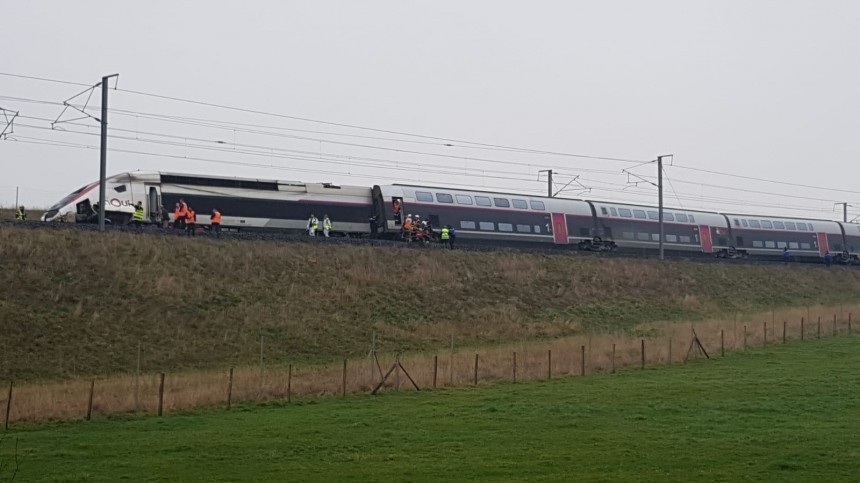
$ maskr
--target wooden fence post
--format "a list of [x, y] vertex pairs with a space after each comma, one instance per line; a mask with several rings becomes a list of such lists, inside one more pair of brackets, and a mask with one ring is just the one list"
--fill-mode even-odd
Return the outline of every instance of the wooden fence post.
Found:
[[786, 342], [787, 323], [787, 322], [785, 319], [783, 322], [783, 326], [782, 343], [785, 344]]
[[805, 320], [802, 316], [801, 321], [801, 341], [803, 341], [805, 336]]
[[725, 355], [724, 335], [724, 329], [721, 329], [721, 357], [724, 357]]
[[818, 316], [817, 331], [817, 338], [820, 339], [821, 335], [821, 318], [822, 317]]
[[159, 394], [158, 415], [159, 417], [163, 415], [163, 405], [164, 387], [165, 373], [160, 373]]
[[552, 371], [552, 364], [551, 349], [548, 350], [548, 354], [547, 379], [551, 379]]
[[227, 410], [231, 409], [232, 399], [233, 377], [234, 372], [234, 368], [230, 366], [228, 377], [228, 381], [227, 402]]
[[513, 369], [513, 375], [512, 379], [515, 384], [517, 381], [517, 354], [515, 350], [513, 353], [513, 365], [512, 363]]
[[767, 343], [767, 324], [765, 321], [763, 324], [763, 337], [764, 337], [763, 341], [763, 345], [764, 347]]
[[743, 346], [745, 352], [747, 349], [747, 327], [745, 324], [743, 327], [744, 334], [743, 332]]
[[835, 336], [837, 333], [837, 316], [838, 315], [834, 314], [833, 319], [833, 325], [832, 332], [832, 336]]
[[848, 317], [848, 334], [851, 335], [852, 331], [852, 314], [853, 313], [849, 312]]
[[615, 361], [616, 349], [616, 345], [614, 342], [612, 345], [611, 367], [611, 373], [615, 373]]
[[586, 372], [585, 369], [585, 345], [582, 345], [581, 348], [581, 376], [584, 376]]
[[645, 343], [644, 339], [641, 339], [641, 352], [640, 350], [641, 356], [641, 369], [645, 369]]
[[10, 382], [8, 393], [6, 409], [5, 416], [5, 421], [4, 426], [7, 431], [9, 429], [10, 419], [10, 414], [12, 401], [13, 389], [13, 381]]
[[478, 383], [478, 359], [479, 357], [477, 353], [475, 355], [474, 374], [474, 384], [477, 385]]
[[93, 400], [95, 379], [91, 379], [91, 385], [89, 394], [87, 410], [86, 416], [86, 420], [89, 421], [91, 420]]
[[288, 364], [288, 370], [287, 391], [287, 402], [290, 403], [291, 401], [291, 392], [292, 370], [292, 364]]
[[433, 389], [436, 389], [437, 385], [438, 364], [438, 355], [434, 355], [434, 359], [433, 380]]
[[347, 371], [347, 359], [343, 360], [342, 382], [342, 397], [345, 397], [346, 393]]
[[670, 336], [668, 343], [668, 363], [671, 364], [672, 362], [672, 339]]

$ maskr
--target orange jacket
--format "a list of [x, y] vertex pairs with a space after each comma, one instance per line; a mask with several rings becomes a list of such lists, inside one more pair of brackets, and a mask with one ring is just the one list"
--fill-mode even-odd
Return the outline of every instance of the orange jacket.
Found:
[[189, 209], [186, 215], [186, 217], [187, 223], [192, 224], [196, 223], [196, 213], [193, 209]]
[[210, 219], [211, 223], [216, 223], [220, 224], [221, 222], [222, 215], [221, 214], [218, 210], [213, 210], [213, 214], [212, 214]]
[[404, 224], [404, 229], [407, 230], [412, 230], [413, 228], [413, 222], [411, 219], [407, 219]]

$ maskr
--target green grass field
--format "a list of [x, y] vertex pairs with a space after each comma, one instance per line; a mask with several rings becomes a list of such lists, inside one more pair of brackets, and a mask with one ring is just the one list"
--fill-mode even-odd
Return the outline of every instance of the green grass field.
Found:
[[[860, 398], [856, 397], [860, 381], [860, 337], [844, 337], [769, 347], [720, 359], [611, 375], [561, 379], [548, 382], [416, 393], [406, 392], [313, 401], [298, 405], [275, 404], [128, 420], [102, 420], [13, 428], [0, 447], [1, 461], [9, 462], [16, 437], [23, 460], [17, 477], [21, 481], [159, 480], [180, 481], [246, 480], [359, 481], [485, 480], [508, 481], [544, 480], [667, 481], [842, 481], [855, 480], [860, 472]], [[9, 478], [7, 466], [0, 478]]]

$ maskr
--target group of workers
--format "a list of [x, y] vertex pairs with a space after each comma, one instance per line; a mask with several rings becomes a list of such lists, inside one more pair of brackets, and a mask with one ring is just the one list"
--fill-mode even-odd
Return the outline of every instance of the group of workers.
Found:
[[[173, 230], [185, 230], [188, 236], [195, 236], [197, 224], [197, 212], [183, 199], [181, 199], [175, 204]], [[210, 227], [213, 233], [215, 233], [216, 237], [220, 237], [221, 231], [221, 227], [222, 213], [217, 209], [213, 209], [210, 215]], [[142, 221], [142, 203], [137, 203], [140, 207]], [[137, 218], [137, 208], [136, 206], [135, 219]]]
[[[429, 243], [434, 240], [435, 234], [431, 224], [426, 220], [421, 220], [420, 215], [413, 216], [409, 213], [402, 224], [401, 234], [404, 239], [410, 242], [416, 242]], [[456, 236], [454, 228], [450, 225], [446, 225], [441, 228], [438, 237], [438, 241], [444, 246], [453, 249]]]
[[[307, 225], [307, 229], [308, 235], [312, 237], [316, 236], [318, 230], [320, 225], [319, 219], [313, 214], [311, 214], [308, 220]], [[332, 228], [332, 223], [328, 215], [325, 214], [322, 221], [323, 233], [324, 237], [329, 238]]]

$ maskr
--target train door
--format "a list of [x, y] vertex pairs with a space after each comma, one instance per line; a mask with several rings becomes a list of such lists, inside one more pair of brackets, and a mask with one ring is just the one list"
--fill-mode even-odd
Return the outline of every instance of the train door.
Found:
[[555, 244], [567, 244], [569, 243], [567, 226], [565, 214], [561, 213], [551, 213], [552, 226], [552, 230]]
[[150, 222], [154, 224], [159, 224], [163, 215], [163, 208], [161, 205], [160, 195], [156, 186], [151, 185], [147, 185], [147, 211]]
[[818, 245], [820, 255], [823, 256], [829, 251], [828, 239], [825, 233], [817, 233]]
[[700, 224], [699, 229], [700, 239], [703, 252], [706, 253], [713, 253], [713, 246], [711, 232], [709, 226], [701, 225]]

